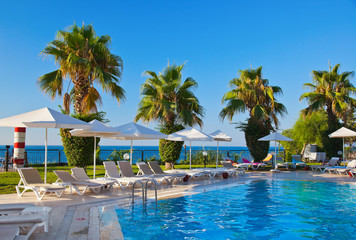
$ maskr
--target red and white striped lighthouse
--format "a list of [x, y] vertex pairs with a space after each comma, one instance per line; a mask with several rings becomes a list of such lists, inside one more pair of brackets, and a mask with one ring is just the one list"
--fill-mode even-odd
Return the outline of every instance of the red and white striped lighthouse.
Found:
[[23, 167], [24, 166], [25, 148], [25, 142], [26, 132], [26, 128], [20, 127], [16, 127], [14, 133], [14, 150], [13, 159], [14, 167], [19, 168]]

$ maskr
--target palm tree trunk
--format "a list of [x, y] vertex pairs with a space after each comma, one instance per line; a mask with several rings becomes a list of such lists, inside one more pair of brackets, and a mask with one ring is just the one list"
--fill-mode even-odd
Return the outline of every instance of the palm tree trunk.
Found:
[[328, 123], [328, 128], [331, 129], [336, 129], [337, 125], [337, 118], [333, 112], [332, 109], [331, 105], [330, 108], [328, 105], [327, 109]]
[[74, 108], [77, 114], [78, 113], [83, 113], [84, 99], [88, 93], [89, 87], [89, 85], [87, 79], [83, 76], [79, 75], [74, 81], [73, 79], [75, 93], [75, 97]]

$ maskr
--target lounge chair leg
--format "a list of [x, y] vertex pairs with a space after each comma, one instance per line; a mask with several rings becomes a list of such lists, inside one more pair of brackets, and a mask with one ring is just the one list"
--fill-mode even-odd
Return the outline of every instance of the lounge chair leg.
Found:
[[76, 191], [78, 194], [78, 195], [82, 196], [84, 194], [88, 188], [87, 186], [85, 187], [84, 188], [82, 192], [81, 192], [77, 186], [73, 186], [73, 187]]
[[122, 190], [126, 190], [126, 188], [132, 183], [128, 182], [125, 186], [120, 182], [118, 182], [118, 183]]
[[101, 187], [97, 187], [99, 188], [92, 188], [93, 192], [95, 193], [99, 193], [101, 191]]
[[64, 192], [64, 190], [60, 190], [62, 191], [57, 191], [55, 192], [57, 197], [60, 198], [61, 198]]
[[[40, 223], [39, 225], [39, 223], [34, 225], [33, 226], [30, 230], [25, 236], [25, 239], [28, 239], [37, 228], [38, 227], [43, 225], [45, 223]], [[48, 232], [48, 229], [47, 230]]]

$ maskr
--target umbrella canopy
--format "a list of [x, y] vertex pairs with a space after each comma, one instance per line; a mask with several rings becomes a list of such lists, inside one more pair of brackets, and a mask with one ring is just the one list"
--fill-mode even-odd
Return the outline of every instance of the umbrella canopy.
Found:
[[344, 166], [346, 167], [345, 163], [344, 152], [344, 138], [352, 137], [356, 137], [356, 132], [344, 127], [341, 128], [334, 132], [329, 135], [329, 138], [343, 138], [343, 158]]
[[85, 122], [72, 117], [61, 113], [54, 110], [46, 107], [41, 109], [21, 114], [6, 118], [0, 119], [0, 126], [5, 127], [18, 127], [41, 128], [46, 128], [45, 135], [45, 174], [44, 181], [46, 184], [47, 172], [47, 128], [75, 128], [88, 129], [92, 126]]
[[137, 140], [158, 139], [163, 139], [167, 138], [167, 135], [162, 133], [143, 126], [132, 122], [129, 123], [115, 127], [115, 129], [121, 132], [121, 133], [110, 138], [122, 140]]
[[90, 129], [74, 129], [70, 131], [70, 132], [72, 136], [91, 137], [95, 136], [99, 137], [105, 135], [113, 135], [121, 133], [120, 131], [113, 127], [107, 125], [97, 120], [94, 120], [88, 123], [92, 126], [91, 127]]
[[276, 162], [276, 156], [277, 158], [276, 152], [277, 146], [277, 142], [284, 141], [294, 141], [294, 140], [276, 132], [275, 132], [259, 139], [257, 140], [262, 141], [274, 141], [275, 143], [275, 150], [274, 163], [275, 171], [277, 166]]
[[190, 141], [190, 170], [191, 168], [191, 161], [192, 157], [191, 152], [191, 142], [194, 141], [212, 141], [215, 139], [214, 138], [192, 127], [190, 127], [180, 131], [170, 134], [167, 139], [173, 141]]
[[209, 135], [215, 139], [213, 140], [217, 142], [217, 153], [216, 164], [216, 168], [218, 168], [218, 158], [219, 154], [218, 156], [219, 146], [219, 141], [226, 141], [231, 142], [232, 138], [225, 133], [219, 130], [216, 130], [216, 131], [210, 134]]
[[21, 114], [6, 118], [0, 119], [0, 126], [7, 127], [19, 127], [40, 128], [78, 128], [87, 129], [91, 127], [89, 124], [80, 120], [67, 115], [61, 113], [50, 108], [45, 107], [45, 108], [40, 109], [33, 111]]
[[169, 140], [176, 141], [213, 141], [214, 139], [214, 138], [192, 127], [190, 127], [180, 131], [170, 134], [167, 139]]
[[272, 133], [262, 138], [258, 139], [260, 141], [293, 141], [293, 139], [291, 139], [283, 135], [276, 132]]
[[334, 132], [329, 135], [330, 138], [343, 138], [352, 137], [356, 137], [356, 132], [344, 127], [341, 128]]
[[87, 137], [94, 137], [94, 166], [93, 177], [95, 180], [96, 166], [96, 138], [99, 137], [108, 136], [118, 134], [120, 133], [120, 131], [97, 120], [92, 121], [88, 123], [92, 126], [90, 129], [74, 129], [70, 131], [70, 132], [72, 136]]
[[125, 140], [131, 140], [130, 158], [130, 162], [132, 165], [132, 152], [133, 140], [147, 140], [162, 139], [166, 139], [167, 135], [151, 129], [135, 123], [131, 122], [130, 123], [122, 125], [116, 127], [114, 128], [122, 133], [116, 135], [110, 136], [103, 136], [103, 137], [112, 139]]

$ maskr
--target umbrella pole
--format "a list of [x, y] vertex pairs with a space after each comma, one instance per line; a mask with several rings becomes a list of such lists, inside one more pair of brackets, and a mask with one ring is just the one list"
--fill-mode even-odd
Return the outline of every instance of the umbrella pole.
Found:
[[275, 141], [275, 154], [274, 165], [275, 163], [274, 167], [275, 171], [277, 169], [277, 165], [276, 161], [277, 153], [276, 155], [277, 151], [276, 153], [277, 145], [277, 141]]
[[130, 163], [132, 166], [132, 157], [133, 149], [132, 148], [133, 144], [133, 140], [131, 138], [131, 143], [130, 156]]
[[190, 169], [191, 169], [192, 155], [191, 142], [190, 140]]
[[47, 138], [48, 132], [47, 134], [48, 129], [46, 127], [45, 132], [45, 170], [44, 183], [46, 183], [47, 179]]
[[345, 168], [346, 168], [345, 161], [344, 147], [344, 137], [343, 140], [343, 163]]
[[94, 164], [93, 175], [93, 179], [95, 179], [96, 165], [96, 136], [94, 136]]
[[217, 153], [216, 164], [216, 168], [218, 168], [218, 158], [219, 154], [218, 156], [219, 148], [219, 141], [217, 141]]

